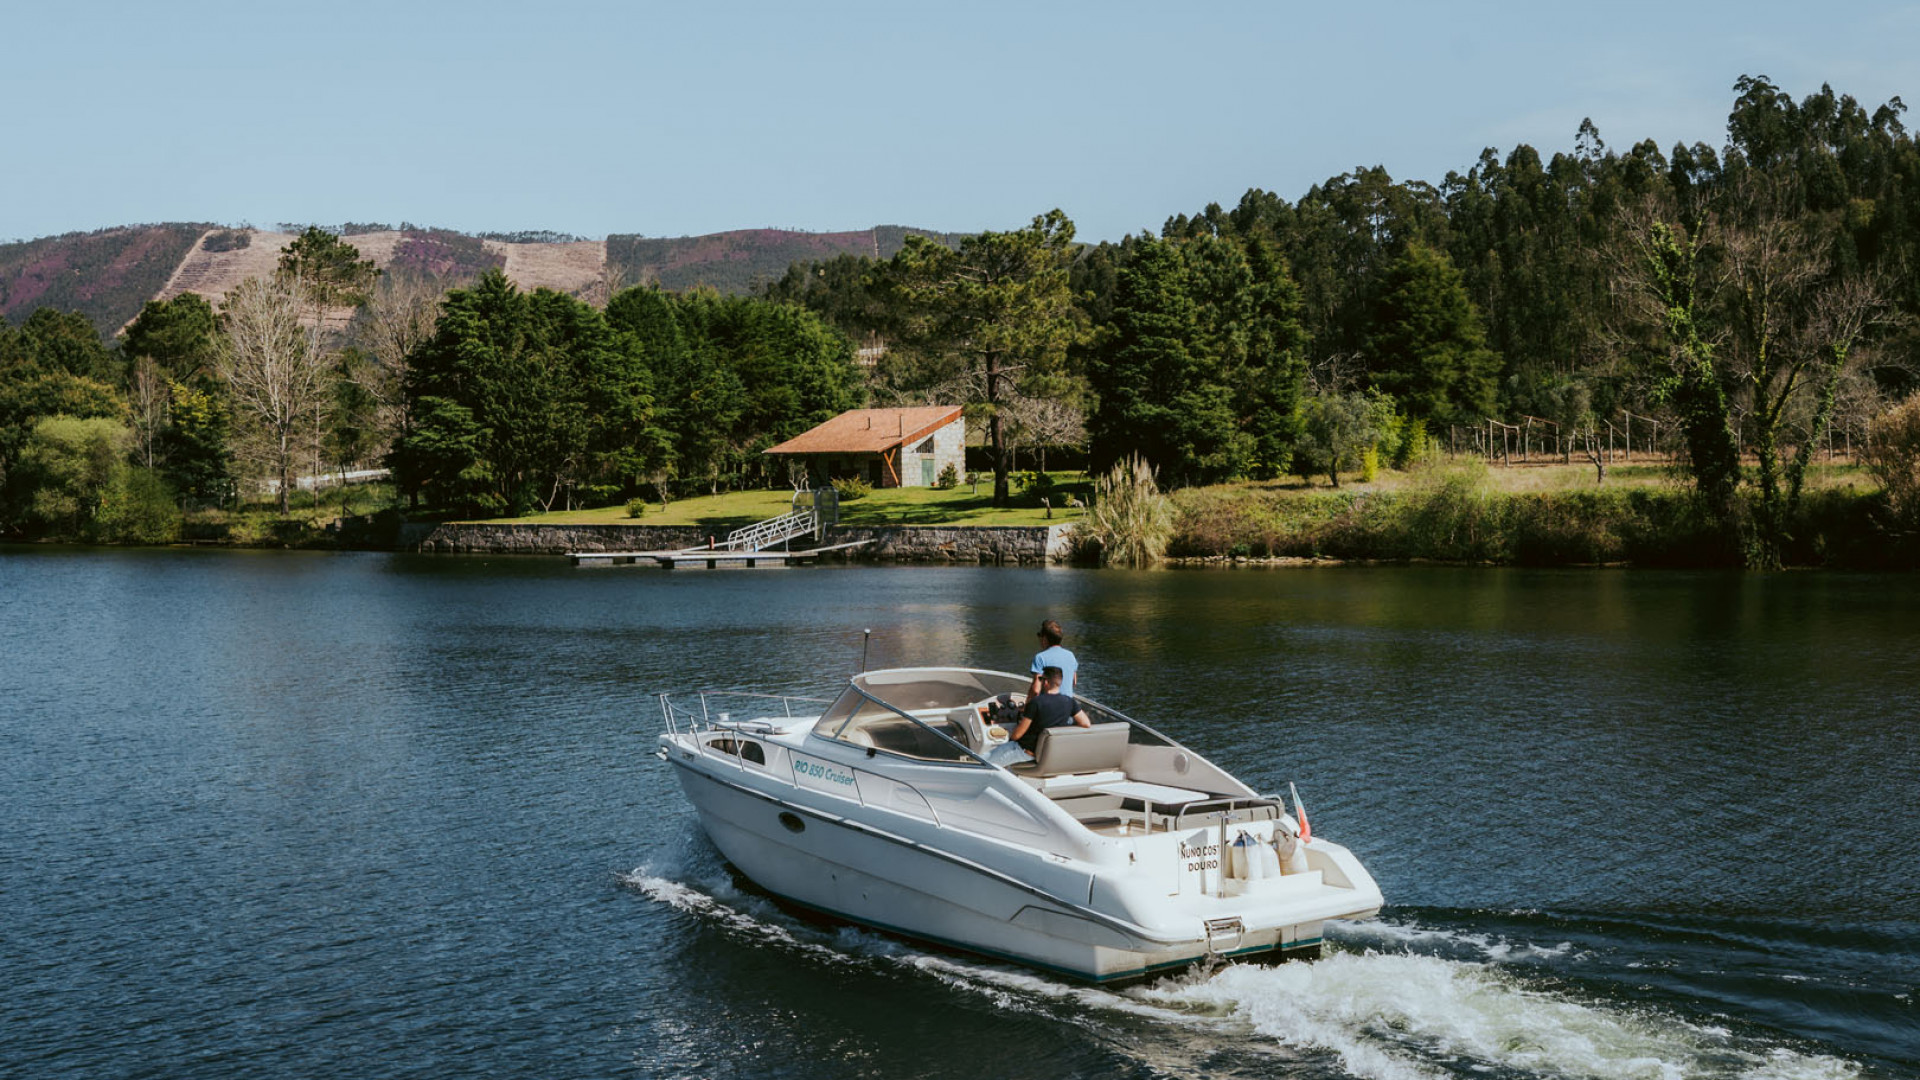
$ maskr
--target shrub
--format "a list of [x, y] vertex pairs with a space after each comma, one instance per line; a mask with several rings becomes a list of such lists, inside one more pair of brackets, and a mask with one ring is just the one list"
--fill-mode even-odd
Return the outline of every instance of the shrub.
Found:
[[1898, 525], [1906, 529], [1920, 529], [1920, 395], [1915, 395], [1877, 418], [1871, 427], [1869, 439], [1862, 455], [1869, 469], [1885, 490], [1889, 510]]
[[1380, 465], [1380, 449], [1376, 446], [1370, 446], [1362, 453], [1360, 469], [1362, 482], [1371, 483], [1377, 479]]
[[831, 485], [837, 494], [840, 501], [851, 501], [864, 497], [872, 492], [871, 485], [861, 479], [853, 477], [833, 479]]
[[950, 461], [940, 472], [934, 486], [941, 490], [948, 490], [956, 487], [959, 482], [958, 468]]
[[625, 505], [626, 516], [630, 519], [636, 519], [641, 517], [645, 514], [648, 504], [646, 499], [637, 497], [628, 501]]
[[1095, 502], [1083, 525], [1087, 542], [1098, 547], [1103, 563], [1140, 568], [1154, 564], [1164, 553], [1173, 532], [1173, 514], [1168, 500], [1158, 489], [1154, 470], [1137, 455], [1116, 463], [1107, 474], [1097, 480]]
[[1020, 488], [1023, 493], [1039, 500], [1051, 495], [1057, 484], [1049, 473], [1035, 470], [1024, 473], [1020, 479]]
[[174, 491], [156, 471], [143, 468], [128, 468], [118, 479], [101, 507], [100, 524], [104, 535], [115, 542], [135, 544], [169, 544], [180, 539], [183, 516], [176, 503]]
[[1426, 422], [1422, 419], [1406, 419], [1400, 429], [1398, 442], [1392, 449], [1390, 461], [1394, 469], [1405, 470], [1426, 458], [1432, 451], [1432, 443], [1426, 431]]
[[248, 229], [218, 229], [208, 234], [202, 245], [204, 252], [217, 253], [244, 249], [250, 246], [252, 234]]

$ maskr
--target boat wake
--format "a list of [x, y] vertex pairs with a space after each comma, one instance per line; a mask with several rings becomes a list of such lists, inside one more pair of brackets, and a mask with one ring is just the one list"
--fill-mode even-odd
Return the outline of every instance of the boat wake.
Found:
[[1562, 1077], [1583, 1080], [1864, 1080], [1871, 1075], [1859, 1063], [1749, 1031], [1711, 1014], [1703, 1018], [1611, 998], [1553, 973], [1581, 955], [1574, 943], [1513, 941], [1496, 933], [1381, 920], [1346, 927], [1321, 961], [1270, 966], [1237, 964], [1165, 978], [1151, 985], [1116, 991], [1067, 984], [1017, 968], [932, 953], [856, 928], [825, 929], [793, 918], [767, 899], [724, 883], [698, 887], [638, 870], [622, 878], [627, 885], [653, 900], [692, 914], [722, 932], [803, 953], [824, 964], [905, 968], [1009, 1012], [1040, 1013], [1079, 1027], [1150, 1075], [1270, 1076], [1283, 1063], [1290, 1074], [1387, 1080], [1435, 1080], [1442, 1077]]

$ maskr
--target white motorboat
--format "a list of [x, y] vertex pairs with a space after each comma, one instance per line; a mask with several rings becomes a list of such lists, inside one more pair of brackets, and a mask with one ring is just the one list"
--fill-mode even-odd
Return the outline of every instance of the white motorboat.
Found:
[[729, 862], [760, 887], [792, 903], [865, 926], [1099, 983], [1138, 978], [1214, 957], [1317, 957], [1326, 921], [1376, 914], [1383, 900], [1374, 880], [1348, 850], [1304, 830], [1298, 802], [1262, 795], [1189, 749], [1110, 709], [1080, 698], [1094, 726], [1045, 729], [1032, 760], [1002, 766], [1003, 719], [1023, 701], [1030, 676], [960, 668], [919, 668], [863, 672], [831, 703], [708, 693], [689, 698], [660, 697], [667, 725], [659, 755], [671, 762], [709, 837]]

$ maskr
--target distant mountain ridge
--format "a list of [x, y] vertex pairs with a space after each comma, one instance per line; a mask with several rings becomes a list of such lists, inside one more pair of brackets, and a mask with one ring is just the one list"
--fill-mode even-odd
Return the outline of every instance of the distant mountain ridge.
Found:
[[[898, 226], [826, 233], [754, 228], [675, 239], [616, 233], [603, 240], [564, 238], [547, 233], [473, 235], [440, 229], [351, 224], [334, 229], [380, 267], [466, 280], [498, 266], [524, 290], [543, 287], [602, 302], [611, 290], [652, 282], [675, 292], [704, 285], [725, 293], [745, 293], [784, 274], [791, 264], [849, 254], [888, 258], [913, 234], [953, 245], [964, 235]], [[41, 305], [83, 313], [109, 337], [137, 315], [144, 302], [194, 291], [215, 302], [247, 277], [272, 274], [282, 249], [296, 233], [192, 222], [117, 227], [0, 245], [0, 316], [17, 323]]]

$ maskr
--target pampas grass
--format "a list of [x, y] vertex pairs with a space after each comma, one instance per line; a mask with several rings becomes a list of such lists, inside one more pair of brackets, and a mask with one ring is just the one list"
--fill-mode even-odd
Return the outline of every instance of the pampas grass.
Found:
[[1105, 565], [1139, 568], [1153, 565], [1161, 558], [1174, 531], [1172, 507], [1158, 488], [1155, 470], [1136, 454], [1117, 463], [1095, 482], [1095, 500], [1083, 526]]

